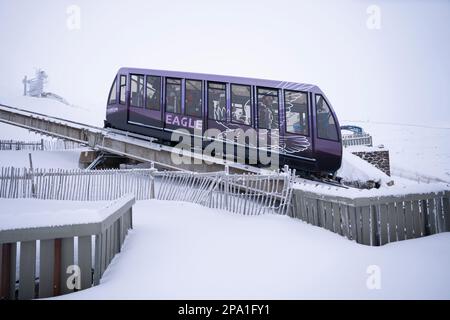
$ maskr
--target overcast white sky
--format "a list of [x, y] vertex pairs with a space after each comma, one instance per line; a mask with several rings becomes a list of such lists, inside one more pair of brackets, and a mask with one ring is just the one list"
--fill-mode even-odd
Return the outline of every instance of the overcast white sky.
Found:
[[[400, 122], [450, 127], [450, 1], [316, 1], [259, 0], [255, 1], [232, 0], [222, 1], [172, 1], [128, 0], [124, 1], [0, 0], [0, 97], [10, 95], [20, 95], [22, 91], [22, 79], [25, 74], [32, 76], [35, 68], [42, 67], [50, 76], [49, 90], [62, 95], [73, 103], [91, 108], [97, 113], [104, 113], [105, 101], [113, 76], [119, 67], [125, 66], [212, 73], [311, 83], [318, 85], [328, 96], [340, 119], [347, 119]], [[80, 30], [72, 30], [67, 27], [67, 8], [74, 4], [80, 7]], [[370, 16], [366, 9], [371, 5], [377, 5], [381, 11], [380, 29], [369, 29], [366, 24]]]

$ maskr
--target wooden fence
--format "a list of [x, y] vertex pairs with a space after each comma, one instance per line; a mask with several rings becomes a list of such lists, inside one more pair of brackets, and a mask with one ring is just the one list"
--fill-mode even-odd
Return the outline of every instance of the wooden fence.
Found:
[[292, 174], [255, 175], [253, 174], [231, 175], [224, 172], [212, 173], [162, 172], [158, 172], [153, 175], [160, 178], [159, 189], [156, 194], [157, 199], [165, 200], [186, 201], [199, 204], [210, 208], [227, 210], [236, 213], [247, 215], [255, 215], [267, 213], [271, 213], [286, 214], [291, 196], [292, 188]]
[[26, 169], [12, 168], [0, 169], [0, 198], [28, 198], [81, 201], [91, 201], [112, 200], [130, 193], [138, 200], [157, 199], [162, 200], [185, 201], [195, 203], [212, 208], [227, 210], [232, 212], [250, 215], [269, 213], [286, 214], [292, 190], [292, 173], [281, 173], [269, 175], [241, 174], [243, 175], [228, 174], [224, 172], [208, 173], [175, 172], [173, 171], [159, 172], [153, 169], [101, 170]]
[[39, 141], [26, 141], [4, 140], [0, 140], [0, 150], [23, 150], [34, 151], [39, 150], [44, 151], [48, 151], [67, 150], [80, 148], [82, 145], [76, 142], [65, 140], [57, 139], [59, 140], [46, 140], [42, 139]]
[[330, 196], [298, 189], [294, 189], [291, 201], [293, 205], [289, 213], [291, 217], [300, 219], [314, 225], [319, 226], [362, 244], [376, 246], [382, 245], [392, 242], [416, 238], [437, 233], [450, 231], [450, 191], [424, 194], [412, 194], [401, 196], [389, 196], [353, 199], [342, 197]]
[[[102, 221], [89, 223], [22, 229], [0, 230], [0, 299], [29, 299], [50, 297], [85, 289], [98, 284], [104, 272], [115, 255], [120, 251], [128, 231], [132, 226], [132, 207], [136, 200], [131, 196], [125, 196], [103, 208], [100, 216], [104, 217]], [[70, 270], [71, 266], [77, 266], [79, 270], [77, 286], [71, 286], [70, 278], [75, 270]]]
[[373, 143], [372, 140], [372, 136], [369, 134], [365, 133], [363, 134], [352, 134], [342, 135], [342, 142], [344, 147], [359, 145], [372, 147]]
[[145, 169], [131, 170], [84, 170], [76, 169], [72, 170], [60, 169], [38, 169], [16, 168], [11, 167], [0, 169], [0, 198], [30, 198], [60, 200], [83, 201], [96, 201], [113, 200], [130, 193], [134, 195], [137, 200], [144, 200], [154, 198], [154, 180], [151, 174], [152, 170]]

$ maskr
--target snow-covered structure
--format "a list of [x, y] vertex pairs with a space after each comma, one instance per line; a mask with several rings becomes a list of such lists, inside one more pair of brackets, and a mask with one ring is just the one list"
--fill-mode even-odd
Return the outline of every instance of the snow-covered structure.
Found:
[[26, 75], [23, 80], [24, 88], [24, 95], [26, 95], [34, 97], [42, 97], [44, 92], [44, 86], [47, 82], [48, 76], [44, 70], [40, 69], [39, 69], [37, 70], [36, 71], [35, 78], [29, 79], [28, 80]]

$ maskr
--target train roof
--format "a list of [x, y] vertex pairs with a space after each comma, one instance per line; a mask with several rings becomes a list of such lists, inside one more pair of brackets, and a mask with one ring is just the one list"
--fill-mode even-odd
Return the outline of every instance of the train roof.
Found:
[[305, 91], [322, 94], [324, 94], [319, 87], [315, 85], [302, 83], [274, 80], [241, 77], [209, 74], [186, 72], [162, 70], [150, 69], [132, 68], [124, 67], [119, 70], [119, 73], [127, 73], [148, 74], [178, 78], [186, 78], [196, 80], [202, 80], [234, 83], [238, 84], [253, 85], [263, 87], [268, 87], [281, 89]]

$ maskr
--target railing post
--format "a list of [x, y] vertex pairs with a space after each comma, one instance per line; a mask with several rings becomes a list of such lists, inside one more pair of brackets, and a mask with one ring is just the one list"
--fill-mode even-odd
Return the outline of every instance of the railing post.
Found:
[[1, 249], [0, 256], [1, 254], [0, 276], [0, 300], [4, 300], [10, 298], [11, 287], [11, 243], [1, 244]]

